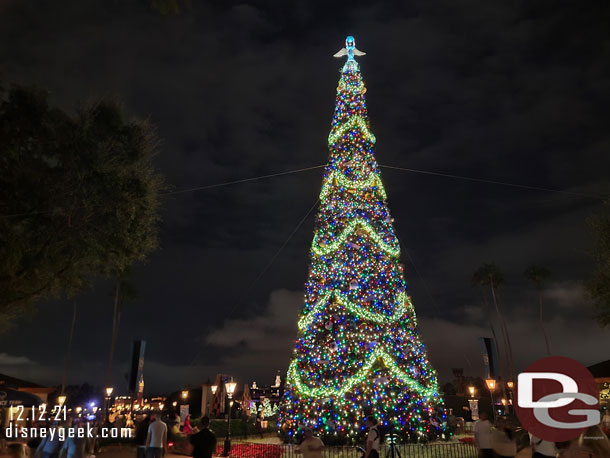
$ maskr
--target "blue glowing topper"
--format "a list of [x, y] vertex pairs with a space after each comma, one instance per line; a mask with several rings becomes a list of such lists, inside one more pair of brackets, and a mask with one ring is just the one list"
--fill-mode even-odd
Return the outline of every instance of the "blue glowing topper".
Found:
[[347, 36], [345, 44], [345, 48], [342, 48], [341, 50], [334, 54], [334, 57], [339, 58], [347, 55], [347, 62], [356, 62], [353, 56], [362, 56], [367, 54], [357, 49], [355, 44], [355, 40], [353, 36]]

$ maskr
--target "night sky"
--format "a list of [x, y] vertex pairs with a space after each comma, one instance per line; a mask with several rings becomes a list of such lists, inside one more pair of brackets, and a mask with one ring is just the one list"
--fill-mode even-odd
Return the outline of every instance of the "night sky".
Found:
[[[367, 101], [379, 164], [600, 195], [610, 195], [610, 5], [606, 2], [435, 0], [359, 2], [283, 1], [240, 3], [223, 0], [186, 3], [178, 15], [162, 15], [146, 1], [36, 1], [0, 0], [0, 80], [48, 88], [52, 103], [69, 110], [98, 96], [119, 96], [132, 116], [150, 119], [163, 141], [157, 165], [174, 191], [324, 164], [341, 60], [332, 57], [350, 33], [367, 56], [358, 59], [368, 88]], [[113, 383], [122, 392], [131, 339], [147, 340], [145, 379], [148, 393], [196, 385], [220, 371], [233, 374], [239, 382], [271, 383], [277, 370], [286, 371], [295, 337], [313, 230], [314, 211], [278, 254], [278, 250], [318, 198], [322, 168], [295, 174], [164, 197], [160, 248], [133, 271], [139, 296], [122, 311]], [[406, 276], [430, 358], [442, 381], [450, 380], [452, 367], [463, 367], [467, 375], [483, 375], [483, 365], [477, 337], [490, 335], [478, 290], [470, 285], [473, 271], [484, 262], [495, 262], [503, 269], [507, 282], [499, 293], [507, 315], [518, 369], [544, 355], [544, 342], [536, 325], [537, 296], [521, 273], [531, 264], [543, 265], [553, 272], [545, 295], [547, 324], [553, 352], [590, 364], [608, 359], [609, 331], [601, 330], [592, 318], [594, 310], [581, 285], [594, 267], [589, 254], [593, 241], [586, 219], [603, 208], [600, 199], [481, 183], [382, 168], [382, 174], [403, 252]], [[71, 312], [69, 301], [41, 302], [36, 313], [19, 321], [12, 333], [0, 336], [0, 372], [53, 386], [60, 383]], [[69, 382], [102, 384], [109, 347], [112, 315], [112, 284], [101, 280], [77, 299], [80, 307]]]

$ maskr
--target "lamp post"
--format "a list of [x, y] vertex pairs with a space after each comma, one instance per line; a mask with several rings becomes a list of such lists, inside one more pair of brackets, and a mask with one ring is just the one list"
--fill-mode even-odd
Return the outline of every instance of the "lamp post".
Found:
[[113, 387], [107, 387], [105, 388], [106, 398], [105, 419], [107, 423], [108, 421], [108, 417], [110, 406], [110, 402], [113, 391]]
[[227, 393], [229, 400], [229, 411], [227, 419], [227, 435], [224, 444], [224, 456], [229, 456], [231, 445], [231, 434], [230, 430], [231, 424], [231, 413], [233, 402], [232, 398], [236, 387], [236, 382], [231, 381], [225, 383]]
[[493, 397], [493, 391], [495, 390], [496, 386], [496, 380], [491, 378], [489, 378], [485, 380], [485, 381], [490, 392], [491, 405], [494, 418], [494, 423], [496, 419], [496, 414]]
[[478, 399], [475, 398], [475, 387], [473, 386], [469, 386], [468, 389], [470, 396], [469, 402], [469, 406], [471, 414], [471, 418], [474, 422], [475, 421], [479, 419]]
[[211, 409], [210, 410], [211, 414], [215, 416], [215, 397], [218, 387], [218, 385], [212, 385], [211, 388], [212, 394], [213, 396]]
[[[514, 398], [514, 394], [513, 390], [514, 386], [514, 382], [513, 381], [509, 381], [507, 382], [507, 386], [509, 389], [509, 404], [512, 405]], [[508, 408], [509, 414], [510, 412], [510, 405]]]

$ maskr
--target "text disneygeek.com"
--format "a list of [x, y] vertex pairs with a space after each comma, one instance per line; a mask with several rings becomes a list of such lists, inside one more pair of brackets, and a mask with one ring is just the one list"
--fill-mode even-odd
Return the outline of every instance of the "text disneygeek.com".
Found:
[[64, 441], [68, 438], [93, 438], [97, 437], [106, 438], [132, 438], [132, 429], [128, 428], [107, 427], [97, 428], [93, 428], [88, 423], [86, 426], [70, 427], [38, 427], [34, 428], [18, 427], [13, 426], [5, 428], [5, 438], [10, 439], [23, 439], [48, 438], [52, 441], [55, 440]]

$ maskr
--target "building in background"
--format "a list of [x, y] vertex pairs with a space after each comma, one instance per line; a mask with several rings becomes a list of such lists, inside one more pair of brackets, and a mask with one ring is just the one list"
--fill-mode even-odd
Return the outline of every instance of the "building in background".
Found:
[[21, 391], [33, 394], [39, 397], [42, 401], [46, 403], [49, 395], [57, 390], [57, 388], [51, 387], [45, 387], [32, 382], [23, 380], [10, 376], [4, 374], [0, 374], [0, 389], [5, 388]]
[[602, 409], [606, 409], [610, 408], [610, 360], [607, 360], [588, 367], [595, 380], [598, 385], [600, 396], [600, 405]]

